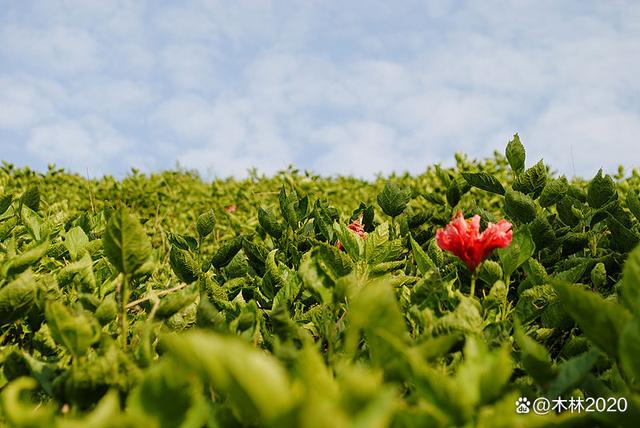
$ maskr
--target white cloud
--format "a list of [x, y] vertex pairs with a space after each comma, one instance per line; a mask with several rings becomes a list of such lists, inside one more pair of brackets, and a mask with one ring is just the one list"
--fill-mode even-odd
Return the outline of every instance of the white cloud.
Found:
[[[330, 174], [347, 174], [362, 177], [370, 177], [380, 172], [385, 172], [398, 167], [403, 158], [400, 140], [393, 130], [378, 123], [363, 121], [356, 121], [337, 126], [330, 126], [317, 130], [312, 137], [318, 145], [319, 155], [313, 166]], [[404, 163], [404, 170], [411, 169], [416, 165], [412, 160]]]
[[144, 81], [106, 79], [102, 81], [96, 81], [95, 85], [87, 86], [83, 84], [78, 87], [73, 85], [75, 90], [69, 91], [69, 95], [67, 101], [67, 105], [72, 108], [84, 112], [85, 115], [90, 113], [107, 115], [112, 118], [122, 118], [125, 116], [130, 118], [142, 110], [149, 108], [155, 97], [152, 88]]
[[427, 7], [415, 1], [392, 6], [366, 3], [310, 2], [289, 4], [267, 1], [194, 0], [180, 3], [45, 1], [11, 5], [0, 19], [0, 129], [24, 137], [23, 160], [57, 161], [80, 171], [88, 164], [103, 171], [128, 169], [131, 163], [147, 168], [171, 168], [177, 159], [185, 166], [216, 175], [243, 175], [251, 165], [271, 173], [291, 163], [323, 173], [350, 173], [368, 178], [379, 171], [405, 170], [419, 171], [429, 163], [453, 158], [455, 150], [482, 157], [503, 146], [514, 132], [520, 132], [532, 162], [542, 157], [562, 172], [589, 175], [600, 165], [611, 168], [620, 161], [638, 165], [634, 137], [640, 129], [637, 81], [640, 59], [635, 53], [640, 42], [640, 5], [636, 2], [606, 3], [527, 1], [509, 5], [494, 1], [458, 4], [450, 1], [431, 2]]
[[218, 86], [222, 83], [218, 77], [216, 56], [217, 52], [216, 46], [209, 44], [201, 43], [203, 44], [179, 44], [167, 46], [162, 53], [162, 64], [166, 72], [165, 74], [172, 83], [181, 89], [206, 91], [209, 88]]
[[211, 104], [201, 97], [195, 96], [185, 96], [170, 99], [160, 104], [157, 108], [152, 117], [152, 123], [156, 131], [173, 133], [177, 138], [190, 142], [201, 141], [209, 137], [216, 125], [213, 121], [213, 113]]
[[89, 72], [98, 68], [101, 61], [97, 44], [90, 33], [81, 29], [65, 26], [43, 29], [14, 26], [4, 27], [0, 34], [0, 51], [13, 60], [22, 61], [29, 67], [40, 68], [39, 72], [47, 72], [75, 74], [85, 72]]
[[552, 106], [524, 132], [527, 140], [538, 141], [535, 149], [530, 151], [531, 160], [544, 157], [547, 163], [566, 174], [571, 175], [575, 172], [586, 177], [592, 177], [601, 166], [608, 172], [615, 172], [619, 164], [629, 167], [640, 165], [640, 153], [637, 149], [637, 137], [640, 133], [640, 122], [637, 115], [619, 110], [599, 111], [595, 114], [587, 108], [581, 108], [577, 103], [566, 105], [559, 104]]
[[75, 170], [84, 171], [89, 168], [92, 174], [98, 174], [109, 173], [109, 161], [135, 147], [134, 142], [126, 139], [110, 126], [98, 118], [92, 117], [85, 117], [77, 121], [61, 119], [50, 124], [35, 127], [26, 142], [25, 148], [30, 155], [41, 161], [67, 167], [71, 167]]
[[23, 131], [37, 123], [43, 118], [55, 115], [57, 106], [54, 100], [64, 98], [65, 90], [59, 84], [47, 80], [13, 77], [4, 77], [0, 75], [0, 129], [5, 129], [17, 131]]
[[[199, 136], [199, 143], [181, 152], [177, 157], [181, 164], [190, 168], [196, 168], [211, 175], [226, 177], [231, 175], [244, 176], [249, 168], [256, 167], [262, 172], [273, 173], [294, 161], [294, 155], [290, 144], [282, 136], [275, 118], [256, 109], [244, 100], [226, 101], [219, 101], [208, 110], [204, 110], [191, 116], [198, 118], [198, 122], [194, 124], [194, 128], [203, 131]], [[185, 131], [180, 125], [178, 132]]]

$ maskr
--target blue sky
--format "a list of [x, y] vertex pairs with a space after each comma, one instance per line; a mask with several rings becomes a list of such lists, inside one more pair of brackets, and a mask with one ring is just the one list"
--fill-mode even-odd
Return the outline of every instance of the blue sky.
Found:
[[122, 176], [133, 166], [147, 172], [173, 168], [178, 161], [184, 167], [198, 169], [204, 177], [244, 176], [252, 165], [268, 175], [291, 164], [323, 174], [350, 174], [371, 179], [377, 172], [420, 172], [435, 161], [450, 165], [457, 150], [482, 158], [503, 147], [516, 131], [527, 148], [529, 165], [542, 158], [560, 173], [592, 176], [600, 166], [613, 173], [620, 162], [629, 168], [640, 164], [640, 17], [640, 1], [474, 1], [203, 1], [0, 1], [0, 159], [42, 170], [50, 163], [92, 176], [107, 174]]

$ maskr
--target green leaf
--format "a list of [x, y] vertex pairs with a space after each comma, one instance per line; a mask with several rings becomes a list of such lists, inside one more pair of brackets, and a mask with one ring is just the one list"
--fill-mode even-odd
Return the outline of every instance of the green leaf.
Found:
[[551, 286], [546, 284], [544, 285], [537, 285], [526, 289], [521, 292], [515, 308], [515, 313], [521, 321], [527, 323], [537, 318], [543, 311], [547, 307], [557, 301], [557, 294]]
[[214, 333], [201, 331], [190, 331], [177, 336], [165, 336], [161, 342], [168, 355], [186, 370], [195, 371], [208, 383], [214, 391], [224, 394], [240, 419], [247, 425], [271, 424], [288, 412], [296, 402], [296, 397], [285, 370], [277, 359], [253, 347], [239, 338], [222, 336]]
[[521, 223], [527, 223], [531, 222], [536, 218], [537, 212], [535, 203], [529, 196], [523, 193], [516, 191], [507, 190], [504, 197], [505, 199], [505, 203], [504, 210], [510, 218]]
[[32, 236], [35, 241], [39, 242], [42, 237], [42, 233], [43, 222], [41, 217], [34, 211], [24, 204], [21, 208], [21, 217], [22, 221], [30, 235]]
[[79, 291], [93, 292], [96, 287], [96, 280], [95, 273], [93, 269], [93, 264], [91, 256], [87, 253], [79, 260], [69, 264], [59, 271], [57, 276], [59, 285], [64, 286], [74, 281], [79, 285]]
[[389, 225], [386, 221], [377, 226], [373, 232], [369, 233], [364, 241], [365, 257], [368, 264], [372, 264], [396, 261], [403, 257], [405, 250], [404, 245], [401, 239], [389, 240]]
[[32, 186], [25, 191], [22, 195], [20, 200], [21, 204], [27, 207], [36, 212], [39, 210], [40, 202], [40, 194], [39, 190], [37, 186]]
[[167, 319], [174, 315], [193, 303], [198, 297], [197, 289], [189, 288], [189, 287], [176, 292], [162, 298], [156, 312], [156, 317], [159, 319]]
[[479, 404], [489, 403], [499, 398], [508, 382], [513, 370], [513, 363], [510, 357], [510, 347], [503, 346], [494, 351], [489, 351], [485, 342], [473, 336], [468, 336], [464, 347], [464, 361], [456, 376], [457, 382], [465, 387], [466, 393], [471, 402]]
[[451, 180], [446, 192], [446, 197], [447, 201], [451, 207], [455, 207], [459, 202], [462, 195], [459, 187], [456, 180]]
[[387, 182], [382, 191], [377, 197], [377, 201], [384, 213], [392, 217], [396, 217], [404, 211], [411, 197], [411, 191], [408, 187], [395, 183]]
[[200, 275], [200, 267], [193, 255], [188, 251], [180, 249], [174, 246], [172, 246], [170, 253], [170, 264], [173, 271], [180, 280], [188, 284], [197, 281]]
[[437, 268], [433, 262], [417, 242], [410, 236], [410, 241], [414, 257], [419, 271], [425, 276], [428, 272], [437, 270]]
[[608, 300], [593, 292], [584, 290], [577, 286], [555, 280], [553, 285], [557, 292], [562, 306], [576, 322], [589, 340], [613, 358], [617, 358], [619, 345], [618, 341], [624, 327], [631, 319], [631, 314], [621, 306]]
[[599, 357], [599, 353], [595, 350], [590, 350], [560, 364], [557, 371], [557, 377], [553, 380], [549, 386], [547, 395], [550, 397], [558, 397], [565, 393], [569, 392], [573, 388], [588, 375], [596, 363]]
[[47, 252], [50, 246], [48, 241], [46, 241], [41, 244], [30, 249], [12, 258], [1, 268], [4, 275], [13, 275], [22, 272], [39, 261]]
[[451, 349], [464, 342], [464, 335], [460, 333], [453, 333], [430, 338], [429, 338], [418, 344], [416, 347], [422, 359], [431, 361], [443, 357], [453, 350]]
[[558, 271], [553, 274], [554, 279], [563, 281], [571, 283], [575, 283], [579, 281], [585, 273], [589, 265], [589, 261], [584, 261], [566, 270]]
[[587, 195], [587, 203], [593, 208], [600, 208], [608, 202], [618, 197], [615, 184], [612, 179], [608, 174], [604, 176], [602, 174], [602, 169], [600, 169], [595, 177], [591, 181], [588, 186]]
[[546, 348], [525, 334], [520, 325], [516, 324], [514, 332], [514, 338], [520, 349], [520, 359], [526, 371], [536, 382], [540, 386], [545, 387], [555, 376], [555, 371], [553, 367], [551, 358]]
[[21, 373], [20, 375], [28, 374], [37, 380], [42, 389], [48, 394], [53, 394], [53, 383], [58, 374], [57, 365], [40, 361], [31, 356], [28, 352], [15, 348], [7, 355], [3, 369], [3, 370], [7, 378], [11, 379], [15, 378], [7, 373], [8, 366], [13, 365], [19, 367], [19, 371], [26, 369], [26, 373]]
[[494, 176], [490, 174], [485, 172], [481, 172], [473, 173], [462, 172], [462, 175], [464, 178], [470, 185], [489, 192], [501, 195], [504, 195], [505, 190], [501, 183]]
[[293, 230], [297, 230], [298, 226], [299, 219], [298, 214], [298, 207], [299, 203], [297, 194], [296, 194], [295, 190], [288, 194], [287, 193], [283, 185], [279, 194], [279, 202], [282, 215], [286, 222], [291, 226]]
[[89, 240], [82, 227], [76, 226], [67, 231], [65, 237], [65, 245], [68, 251], [72, 261], [78, 260], [82, 255], [85, 248], [89, 242]]
[[516, 269], [529, 259], [534, 254], [535, 246], [531, 234], [528, 228], [524, 227], [519, 229], [514, 232], [512, 241], [509, 247], [497, 250], [497, 253], [501, 261], [504, 274], [506, 277], [510, 277]]
[[342, 244], [347, 254], [354, 260], [359, 260], [363, 257], [364, 253], [364, 243], [361, 237], [353, 231], [346, 227], [336, 222], [334, 224], [334, 231], [336, 235]]
[[257, 242], [253, 242], [246, 238], [243, 238], [241, 244], [244, 252], [248, 259], [248, 262], [253, 269], [261, 276], [264, 274], [265, 267], [265, 263], [269, 250], [262, 244], [258, 240]]
[[171, 244], [181, 249], [185, 250], [198, 251], [198, 243], [197, 239], [191, 236], [185, 235], [175, 234], [167, 231], [166, 234], [168, 239]]
[[112, 214], [107, 225], [103, 238], [103, 244], [104, 252], [108, 259], [116, 268], [119, 272], [127, 275], [134, 274], [151, 256], [152, 248], [148, 238], [142, 226], [135, 217], [131, 215], [124, 206]]
[[291, 271], [286, 268], [284, 268], [285, 275], [282, 275], [281, 283], [282, 283], [281, 287], [276, 294], [273, 300], [272, 310], [276, 311], [281, 307], [289, 309], [293, 304], [298, 296], [302, 288], [302, 282], [295, 271]]
[[536, 164], [525, 171], [516, 178], [512, 184], [512, 188], [517, 191], [527, 194], [541, 192], [545, 185], [547, 178], [547, 171], [542, 159]]
[[607, 226], [611, 230], [612, 240], [611, 247], [622, 252], [631, 251], [640, 241], [640, 236], [635, 232], [627, 227], [613, 216], [609, 214], [606, 220]]
[[60, 302], [56, 301], [48, 301], [45, 308], [45, 315], [52, 337], [56, 342], [64, 347], [75, 357], [84, 355], [92, 345], [98, 341], [100, 337], [100, 326], [93, 318], [84, 313], [73, 311]]
[[242, 247], [243, 241], [243, 236], [237, 236], [224, 242], [218, 249], [214, 254], [211, 260], [211, 264], [216, 268], [221, 268], [229, 264], [234, 257], [239, 251]]
[[396, 364], [398, 353], [389, 343], [389, 337], [402, 343], [408, 343], [409, 336], [403, 317], [392, 289], [386, 277], [381, 277], [361, 288], [353, 288], [348, 317], [348, 329], [345, 340], [345, 349], [348, 354], [355, 353], [362, 331], [364, 333], [369, 350], [371, 362], [374, 366], [390, 369]]
[[527, 278], [530, 278], [534, 285], [542, 285], [546, 282], [547, 278], [547, 273], [544, 267], [539, 261], [534, 258], [529, 258], [527, 262], [522, 266], [527, 274]]
[[104, 326], [105, 325], [116, 319], [117, 313], [117, 306], [113, 293], [104, 299], [95, 311], [95, 315], [100, 324]]
[[211, 234], [214, 228], [216, 221], [215, 216], [213, 210], [209, 210], [199, 215], [196, 221], [196, 228], [201, 240]]
[[483, 321], [482, 316], [480, 312], [481, 308], [477, 303], [468, 297], [460, 296], [460, 302], [452, 313], [450, 312], [440, 318], [434, 323], [433, 330], [434, 334], [438, 335], [446, 333], [456, 332], [462, 332], [470, 334], [476, 334], [480, 332]]
[[525, 160], [526, 154], [525, 149], [521, 142], [520, 143], [519, 135], [516, 133], [511, 141], [507, 145], [505, 152], [506, 157], [510, 165], [512, 170], [518, 175], [524, 172], [525, 166]]
[[487, 260], [482, 263], [479, 274], [479, 278], [489, 285], [493, 285], [497, 281], [503, 278], [503, 273], [502, 268], [499, 263], [492, 260]]
[[565, 195], [567, 191], [569, 186], [566, 177], [563, 176], [557, 179], [547, 181], [547, 182], [543, 189], [539, 199], [539, 202], [542, 207], [548, 207], [555, 204], [562, 199]]
[[554, 229], [545, 215], [537, 215], [535, 219], [530, 223], [529, 227], [536, 246], [536, 249], [540, 250], [553, 244], [556, 240], [556, 235]]
[[576, 226], [580, 220], [580, 216], [576, 214], [580, 214], [579, 207], [581, 207], [581, 202], [569, 195], [568, 195], [557, 202], [556, 207], [558, 215], [561, 221], [565, 224], [569, 226]]
[[621, 301], [631, 312], [636, 314], [640, 313], [640, 246], [638, 246], [631, 252], [630, 252], [624, 265], [622, 277], [622, 285], [619, 291]]
[[591, 279], [594, 286], [599, 289], [605, 285], [607, 281], [607, 274], [605, 264], [600, 262], [595, 265], [591, 271]]
[[6, 419], [10, 426], [19, 428], [44, 427], [49, 427], [54, 426], [54, 416], [56, 412], [56, 408], [51, 405], [40, 403], [23, 403], [23, 397], [28, 396], [27, 391], [34, 390], [38, 387], [36, 380], [28, 377], [22, 377], [13, 381], [12, 383], [5, 387], [0, 398], [0, 402], [2, 406], [3, 419]]
[[111, 428], [121, 426], [149, 426], [150, 422], [147, 417], [136, 418], [129, 414], [124, 415], [120, 410], [120, 398], [117, 389], [111, 389], [104, 396], [90, 413], [79, 419], [73, 420], [66, 418], [64, 425], [60, 424], [60, 428], [82, 428], [86, 427], [97, 428]]
[[13, 195], [11, 193], [7, 194], [6, 194], [0, 198], [0, 215], [4, 214], [11, 205], [13, 199]]
[[0, 288], [0, 326], [14, 321], [25, 316], [34, 303], [36, 296], [37, 288], [34, 277], [30, 270], [28, 270], [14, 280]]
[[624, 329], [619, 339], [620, 344], [619, 355], [624, 372], [633, 377], [636, 381], [640, 381], [640, 358], [637, 357], [640, 355], [640, 318], [636, 318], [636, 319], [628, 323]]
[[9, 237], [11, 233], [17, 225], [18, 221], [16, 217], [11, 217], [10, 219], [1, 223], [0, 224], [0, 241], [3, 241]]
[[353, 268], [353, 262], [346, 254], [335, 247], [323, 243], [315, 247], [303, 256], [300, 266], [299, 271], [305, 286], [319, 295], [324, 303], [332, 302], [333, 298], [332, 290], [335, 286], [338, 279], [350, 273]]
[[332, 217], [330, 215], [328, 208], [324, 205], [318, 200], [314, 206], [314, 216], [313, 223], [314, 229], [316, 233], [322, 236], [326, 241], [330, 242], [334, 242], [333, 221]]
[[276, 239], [279, 239], [282, 235], [283, 228], [282, 227], [271, 210], [265, 209], [259, 206], [258, 211], [258, 220], [262, 228], [271, 236]]
[[139, 386], [133, 390], [127, 399], [127, 407], [131, 412], [150, 417], [155, 420], [157, 428], [190, 427], [200, 427], [206, 425], [208, 414], [208, 407], [200, 390], [203, 386], [194, 378], [188, 378], [167, 361], [163, 361], [147, 371], [144, 378]]
[[265, 262], [266, 272], [265, 278], [267, 278], [274, 283], [277, 287], [281, 287], [284, 283], [284, 272], [280, 268], [277, 263], [275, 257], [278, 250], [274, 249], [268, 254]]
[[631, 212], [636, 218], [640, 222], [640, 199], [636, 193], [633, 189], [629, 189], [626, 198], [627, 206]]

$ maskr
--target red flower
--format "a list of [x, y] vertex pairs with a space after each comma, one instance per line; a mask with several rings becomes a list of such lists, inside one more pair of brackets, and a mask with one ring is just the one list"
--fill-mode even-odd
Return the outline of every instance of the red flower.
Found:
[[480, 233], [480, 215], [474, 215], [471, 219], [465, 220], [463, 215], [460, 211], [445, 228], [437, 230], [436, 235], [436, 240], [439, 247], [444, 250], [449, 251], [461, 259], [467, 266], [472, 273], [480, 263], [491, 255], [496, 248], [505, 248], [511, 243], [512, 239], [511, 223], [505, 220], [500, 220], [497, 224], [489, 223], [484, 232]]
[[[367, 233], [365, 232], [363, 224], [362, 224], [360, 219], [357, 219], [347, 226], [350, 230], [354, 231], [360, 238], [365, 239], [367, 235]], [[344, 248], [341, 242], [339, 240], [335, 243], [337, 247], [342, 250]]]
[[224, 208], [225, 211], [229, 213], [233, 213], [236, 212], [237, 208], [235, 204], [232, 204]]

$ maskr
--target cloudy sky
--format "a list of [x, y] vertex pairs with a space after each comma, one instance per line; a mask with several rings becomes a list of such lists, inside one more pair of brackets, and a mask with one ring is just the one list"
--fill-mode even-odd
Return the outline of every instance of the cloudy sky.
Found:
[[198, 169], [206, 177], [244, 176], [251, 166], [270, 174], [291, 164], [323, 174], [350, 174], [369, 178], [379, 172], [404, 171], [419, 172], [434, 161], [450, 164], [457, 150], [480, 158], [502, 148], [517, 131], [528, 150], [528, 165], [542, 158], [561, 173], [591, 176], [601, 166], [612, 173], [620, 162], [629, 167], [640, 165], [640, 3], [636, 1], [399, 1], [158, 1], [23, 1], [0, 0], [0, 159], [43, 170], [50, 163], [92, 176], [107, 174], [122, 176], [133, 166], [149, 172], [181, 166]]

